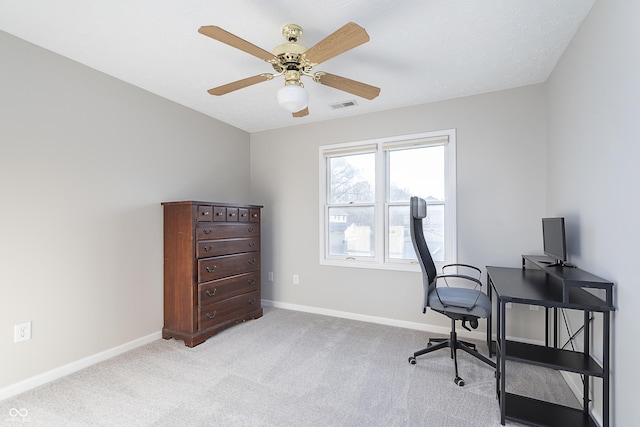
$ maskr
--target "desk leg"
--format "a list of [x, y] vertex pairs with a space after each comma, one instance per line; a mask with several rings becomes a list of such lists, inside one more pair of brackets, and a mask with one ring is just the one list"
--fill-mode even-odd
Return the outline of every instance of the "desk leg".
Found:
[[545, 307], [545, 346], [548, 347], [549, 347], [549, 307]]
[[[583, 314], [584, 315], [583, 324], [584, 345], [583, 351], [585, 359], [589, 359], [591, 350], [590, 345], [590, 316], [590, 312], [585, 310]], [[583, 376], [583, 411], [588, 417], [589, 411], [589, 402], [590, 376], [585, 373]]]
[[554, 348], [558, 349], [558, 308], [554, 306], [553, 311], [553, 326]]
[[[500, 368], [501, 355], [500, 350], [500, 332], [501, 330], [500, 325], [501, 325], [500, 298], [496, 303], [496, 348], [495, 346], [496, 362], [495, 374], [496, 382], [496, 396], [501, 405], [501, 396], [500, 379], [502, 372]], [[492, 355], [491, 350], [490, 352], [490, 358]], [[493, 311], [493, 305], [492, 308]]]
[[610, 423], [609, 418], [610, 420], [610, 319], [611, 313], [607, 311], [602, 312], [603, 318], [603, 373], [604, 371], [603, 380], [603, 427], [609, 427]]
[[487, 319], [487, 341], [489, 358], [493, 357], [492, 336], [492, 313], [493, 309], [492, 292], [492, 288], [491, 279], [487, 276], [487, 294], [491, 304], [491, 311]]
[[506, 312], [506, 304], [502, 299], [498, 299], [498, 326], [497, 326], [499, 337], [499, 351], [497, 364], [498, 368], [498, 375], [500, 383], [499, 389], [499, 397], [501, 413], [501, 424], [505, 426], [506, 404], [506, 373], [505, 369], [506, 351], [506, 326], [505, 322]]

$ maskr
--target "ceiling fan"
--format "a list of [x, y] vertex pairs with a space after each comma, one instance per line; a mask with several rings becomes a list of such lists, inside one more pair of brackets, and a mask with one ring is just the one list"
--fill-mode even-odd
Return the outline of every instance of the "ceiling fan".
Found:
[[301, 80], [302, 75], [309, 77], [315, 82], [371, 100], [378, 96], [380, 92], [379, 88], [340, 76], [321, 71], [311, 72], [315, 66], [334, 57], [371, 40], [364, 29], [351, 21], [309, 49], [297, 43], [302, 34], [302, 28], [294, 24], [285, 25], [281, 30], [288, 42], [278, 46], [271, 53], [255, 45], [216, 26], [203, 26], [197, 31], [207, 36], [264, 60], [273, 66], [275, 73], [264, 73], [243, 79], [208, 90], [209, 94], [219, 96], [284, 75], [285, 85], [278, 92], [277, 97], [280, 105], [292, 113], [293, 117], [302, 117], [309, 114], [308, 103], [308, 95]]

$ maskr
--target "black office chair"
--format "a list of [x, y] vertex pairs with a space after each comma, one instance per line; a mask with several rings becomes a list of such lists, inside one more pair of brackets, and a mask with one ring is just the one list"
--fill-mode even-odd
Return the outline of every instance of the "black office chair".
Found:
[[[438, 275], [430, 252], [424, 237], [422, 221], [427, 215], [427, 205], [425, 200], [417, 197], [410, 197], [410, 231], [414, 248], [423, 273], [424, 298], [423, 314], [429, 306], [433, 310], [443, 314], [451, 319], [451, 328], [450, 337], [446, 339], [430, 339], [427, 347], [414, 353], [409, 359], [409, 363], [416, 364], [417, 357], [446, 347], [450, 348], [455, 367], [455, 383], [460, 386], [464, 386], [464, 380], [458, 376], [457, 355], [457, 349], [461, 349], [494, 368], [496, 367], [495, 363], [477, 351], [475, 344], [458, 340], [455, 328], [455, 322], [460, 319], [464, 328], [470, 331], [467, 322], [475, 330], [478, 326], [478, 318], [488, 318], [491, 312], [491, 302], [485, 293], [480, 289], [482, 285], [480, 280], [481, 270], [476, 267], [465, 264], [452, 264], [446, 265], [442, 268], [443, 274]], [[462, 279], [474, 283], [474, 288], [453, 287], [448, 285], [447, 278], [458, 280]], [[465, 274], [454, 273], [446, 274], [446, 270], [455, 269], [463, 269], [477, 273], [478, 279]]]

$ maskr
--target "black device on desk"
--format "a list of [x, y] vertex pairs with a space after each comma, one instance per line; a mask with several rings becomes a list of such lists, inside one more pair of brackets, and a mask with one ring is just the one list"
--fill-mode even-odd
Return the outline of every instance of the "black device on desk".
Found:
[[565, 226], [565, 222], [563, 217], [557, 217], [553, 218], [542, 218], [543, 242], [543, 248], [544, 254], [552, 258], [550, 261], [544, 261], [544, 263], [553, 266], [557, 265], [562, 266], [566, 265], [567, 259], [566, 239]]
[[566, 267], [576, 267], [567, 262], [567, 240], [564, 228], [564, 218], [560, 217], [555, 218], [542, 218], [542, 247], [545, 255], [552, 258], [548, 261], [539, 261], [545, 264], [547, 264], [551, 267], [556, 265]]

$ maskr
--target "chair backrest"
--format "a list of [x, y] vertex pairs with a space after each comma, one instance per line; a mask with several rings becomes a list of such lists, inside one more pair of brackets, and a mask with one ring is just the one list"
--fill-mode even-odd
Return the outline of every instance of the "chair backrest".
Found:
[[437, 274], [436, 267], [433, 260], [424, 236], [422, 220], [427, 216], [427, 205], [425, 200], [415, 196], [410, 197], [410, 232], [412, 241], [423, 275], [424, 299], [424, 304], [423, 309], [427, 307], [428, 295], [435, 287], [435, 281]]

